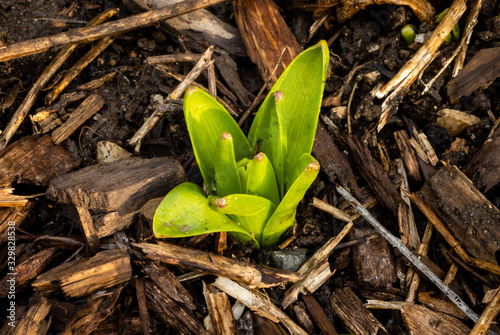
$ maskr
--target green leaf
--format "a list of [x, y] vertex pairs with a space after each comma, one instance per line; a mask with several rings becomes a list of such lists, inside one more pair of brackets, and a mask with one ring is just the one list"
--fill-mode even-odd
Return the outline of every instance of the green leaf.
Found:
[[266, 153], [273, 165], [277, 178], [281, 196], [285, 194], [284, 185], [289, 168], [293, 167], [303, 154], [311, 152], [317, 124], [323, 93], [329, 59], [328, 48], [324, 40], [303, 52], [289, 65], [275, 84], [259, 109], [249, 133], [249, 141], [253, 149], [260, 144], [262, 152]]
[[185, 182], [172, 189], [160, 204], [156, 211], [153, 222], [153, 229], [155, 237], [160, 238], [170, 238], [185, 237], [224, 231], [237, 233], [248, 236], [248, 238], [255, 241], [252, 235], [239, 224], [233, 221], [225, 215], [214, 211], [208, 206], [206, 195], [200, 187], [192, 183]]
[[227, 132], [231, 134], [234, 142], [234, 152], [235, 160], [238, 161], [244, 158], [250, 158], [252, 154], [248, 141], [235, 121], [222, 105], [221, 105], [207, 93], [200, 89], [195, 87], [191, 87], [186, 90], [184, 97], [184, 114], [194, 153], [202, 175], [211, 194], [216, 192], [215, 178], [215, 167], [216, 147], [218, 139], [222, 133]]
[[266, 246], [278, 243], [281, 235], [293, 225], [297, 207], [300, 202], [303, 198], [306, 192], [315, 179], [318, 173], [320, 168], [319, 164], [311, 155], [306, 153], [299, 160], [296, 165], [291, 171], [290, 176], [300, 171], [300, 173], [291, 186], [265, 227], [263, 232], [263, 236], [261, 245]]
[[238, 193], [242, 193], [241, 185], [234, 154], [233, 141], [232, 137], [230, 133], [224, 132], [219, 137], [216, 148], [216, 158], [214, 162], [215, 174], [215, 183], [217, 195], [221, 197], [231, 194]]
[[242, 227], [253, 234], [255, 239], [260, 242], [262, 238], [262, 234], [267, 222], [277, 208], [270, 200], [258, 196], [246, 194], [233, 194], [222, 198], [211, 196], [208, 197], [208, 203], [209, 207], [218, 213], [229, 215], [235, 221], [241, 224]]
[[284, 165], [287, 145], [286, 136], [282, 122], [282, 118], [279, 118], [275, 103], [275, 99], [278, 99], [281, 93], [279, 91], [276, 96], [269, 94], [263, 104], [264, 104], [268, 101], [268, 108], [261, 113], [262, 105], [252, 124], [249, 135], [249, 140], [252, 144], [253, 149], [258, 148], [260, 152], [264, 152], [272, 164], [278, 184], [280, 197], [284, 195]]
[[458, 22], [454, 25], [454, 26], [452, 30], [452, 33], [454, 37], [458, 40], [460, 40], [460, 28]]
[[270, 161], [262, 151], [254, 157], [248, 166], [247, 185], [246, 193], [259, 196], [270, 200], [276, 205], [278, 205], [280, 201], [279, 191], [273, 167]]

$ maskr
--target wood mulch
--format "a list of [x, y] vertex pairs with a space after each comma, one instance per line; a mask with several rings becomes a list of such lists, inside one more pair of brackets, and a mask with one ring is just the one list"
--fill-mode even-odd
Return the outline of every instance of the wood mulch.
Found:
[[[500, 2], [495, 0], [413, 1], [327, 0], [307, 1], [238, 0], [231, 3], [220, 0], [41, 1], [20, 2], [5, 0], [0, 5], [0, 285], [1, 334], [500, 334], [498, 314], [500, 310], [500, 81]], [[296, 223], [279, 245], [260, 252], [223, 233], [157, 241], [152, 234], [152, 218], [160, 200], [183, 180], [202, 184], [184, 122], [181, 98], [190, 84], [205, 88], [223, 104], [246, 132], [267, 91], [296, 55], [323, 38], [330, 47], [330, 64], [313, 153], [321, 165], [321, 172], [299, 207]], [[416, 26], [421, 41], [407, 47], [399, 32], [408, 22]], [[460, 39], [445, 40], [457, 22], [461, 31]], [[448, 12], [438, 25], [434, 17], [448, 7]]]

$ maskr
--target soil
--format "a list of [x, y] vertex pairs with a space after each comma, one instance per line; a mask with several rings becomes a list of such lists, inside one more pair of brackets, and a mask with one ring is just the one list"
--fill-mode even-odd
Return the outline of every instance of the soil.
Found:
[[[422, 26], [408, 7], [391, 5], [371, 6], [341, 24], [329, 18], [307, 44], [308, 29], [314, 21], [312, 7], [304, 1], [278, 1], [283, 16], [300, 44], [305, 48], [322, 39], [328, 40], [338, 33], [331, 44], [330, 76], [327, 80], [324, 97], [332, 96], [343, 86], [348, 75], [355, 66], [363, 65], [352, 82], [346, 86], [339, 105], [346, 106], [355, 83], [358, 84], [351, 103], [351, 129], [359, 139], [376, 135], [390, 159], [388, 173], [394, 172], [393, 160], [400, 155], [392, 132], [407, 128], [408, 118], [426, 134], [439, 159], [463, 169], [482, 146], [493, 127], [491, 116], [500, 117], [500, 83], [498, 79], [451, 104], [445, 88], [452, 71], [448, 68], [435, 84], [429, 94], [421, 95], [423, 86], [416, 82], [406, 94], [382, 132], [375, 134], [373, 130], [381, 114], [381, 100], [370, 97], [369, 93], [378, 82], [387, 82], [415, 53], [416, 47], [407, 47], [401, 39], [400, 30], [405, 23], [420, 25], [420, 31], [433, 30], [436, 25]], [[102, 140], [113, 142], [133, 152], [126, 144], [153, 111], [151, 107], [158, 94], [165, 98], [179, 83], [163, 75], [144, 62], [147, 57], [155, 55], [189, 53], [202, 53], [205, 49], [187, 39], [173, 35], [156, 25], [122, 34], [65, 89], [64, 93], [74, 92], [78, 86], [113, 72], [116, 77], [89, 93], [98, 93], [104, 100], [104, 108], [62, 143], [63, 147], [81, 160], [80, 168], [96, 164], [97, 143]], [[5, 0], [0, 3], [0, 46], [50, 35], [80, 27], [107, 8], [120, 8], [117, 19], [134, 14], [120, 1], [96, 0], [74, 2], [63, 0], [50, 1], [34, 0], [24, 2]], [[342, 201], [323, 171], [298, 209], [297, 224], [294, 230], [296, 237], [287, 248], [307, 247], [307, 256], [311, 255], [329, 239], [339, 233], [343, 226], [324, 213], [310, 205], [313, 196], [341, 207]], [[181, 107], [163, 117], [159, 124], [145, 139], [137, 156], [147, 158], [168, 156], [176, 159], [183, 165], [190, 181], [202, 185], [202, 179], [194, 159]], [[59, 50], [57, 49], [0, 63], [0, 130], [5, 128], [26, 93]], [[37, 195], [29, 226], [23, 227], [23, 234], [64, 236], [78, 232], [78, 225], [67, 218], [64, 206]], [[368, 297], [376, 294], [358, 285], [348, 251], [339, 249], [331, 258], [332, 267], [338, 272], [313, 295], [340, 332], [347, 332], [329, 304], [330, 297], [337, 287], [351, 286], [360, 290], [362, 296]], [[480, 50], [500, 45], [500, 21], [497, 1], [487, 1], [490, 11], [481, 14], [470, 43], [465, 64]], [[456, 136], [436, 124], [437, 112], [446, 108], [465, 111], [480, 118], [480, 122]], [[255, 97], [265, 83], [248, 57], [230, 55], [237, 65], [237, 70], [244, 87]], [[401, 316], [391, 311], [373, 311], [375, 316], [392, 335], [406, 332]], [[428, 82], [457, 47], [457, 40], [442, 46], [438, 55], [422, 76], [421, 82]], [[230, 237], [226, 255], [253, 262], [260, 258], [257, 252]], [[139, 315], [134, 290], [128, 286], [121, 294], [121, 306], [116, 313], [123, 317]], [[388, 229], [397, 234], [397, 219], [380, 206], [370, 210]], [[235, 27], [232, 4], [223, 3], [209, 8], [211, 12]], [[13, 184], [17, 194], [31, 195], [45, 192], [45, 188], [26, 184]], [[446, 261], [439, 251], [439, 239], [434, 239], [428, 257], [446, 269]], [[346, 119], [341, 119], [331, 111], [332, 106], [322, 108], [321, 113], [332, 119], [341, 132], [347, 130]], [[89, 48], [88, 43], [78, 47], [65, 64], [62, 72], [76, 62]], [[34, 132], [28, 117], [16, 133], [11, 143]], [[483, 296], [481, 285], [464, 271], [463, 282], [479, 296]], [[198, 304], [204, 304], [200, 282], [187, 284]], [[215, 236], [209, 236], [195, 246], [199, 249], [213, 251], [215, 247]], [[29, 288], [19, 291], [17, 305], [26, 305], [33, 292]], [[191, 63], [169, 64], [176, 73], [187, 74], [192, 67]], [[500, 191], [497, 187], [485, 194], [496, 207], [500, 205]], [[46, 108], [44, 97], [48, 89], [40, 94], [30, 114]], [[240, 101], [225, 97], [235, 111], [241, 114], [247, 109]], [[158, 334], [165, 333], [165, 325], [155, 318], [151, 328]], [[267, 290], [272, 299], [282, 300], [284, 289]], [[401, 290], [393, 288], [385, 291], [394, 298], [405, 299]], [[80, 104], [81, 100], [67, 104], [62, 113], [70, 113]], [[417, 212], [418, 228], [422, 234], [425, 227], [425, 218]], [[431, 1], [439, 13], [446, 8], [447, 2]], [[52, 261], [54, 266], [69, 256], [71, 252], [61, 254]], [[412, 181], [409, 189], [419, 190], [423, 182]], [[125, 233], [133, 240], [137, 236], [133, 226]], [[367, 186], [352, 163], [360, 186]], [[247, 132], [252, 120], [251, 115], [242, 128]], [[207, 87], [206, 74], [196, 80]], [[379, 158], [377, 147], [371, 146], [373, 157]], [[14, 101], [7, 107], [5, 101], [14, 95]], [[498, 277], [491, 275], [490, 282], [498, 284]], [[376, 78], [366, 75], [377, 71], [381, 74]], [[4, 310], [6, 299], [1, 299], [0, 309]], [[187, 240], [172, 240], [184, 246]], [[476, 309], [480, 312], [485, 305], [477, 304]], [[460, 22], [462, 27], [467, 19], [465, 14]], [[134, 267], [134, 275], [140, 275], [140, 271]], [[51, 333], [61, 331], [53, 327]], [[69, 299], [77, 306], [79, 301]], [[19, 83], [19, 93], [14, 92]], [[240, 334], [245, 334], [243, 325]]]

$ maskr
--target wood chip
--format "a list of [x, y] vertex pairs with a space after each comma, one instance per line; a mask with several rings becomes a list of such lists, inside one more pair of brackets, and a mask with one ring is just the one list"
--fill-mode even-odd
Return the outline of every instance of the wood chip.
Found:
[[171, 189], [186, 179], [184, 171], [177, 161], [167, 157], [144, 159], [134, 157], [126, 160], [122, 160], [112, 163], [92, 165], [74, 172], [63, 175], [53, 180], [45, 195], [51, 199], [66, 204], [84, 204], [95, 213], [105, 213], [117, 211], [121, 214], [126, 214], [139, 209], [149, 200], [156, 197], [163, 196]]
[[274, 1], [270, 0], [246, 0], [236, 2], [235, 9], [235, 18], [249, 57], [257, 66], [263, 80], [269, 80], [270, 87], [274, 84], [286, 68], [291, 62], [302, 50], [295, 37], [291, 32], [285, 21], [281, 15], [278, 7]]
[[457, 136], [461, 134], [467, 128], [477, 124], [480, 122], [480, 118], [474, 115], [464, 112], [452, 109], [441, 109], [437, 114], [438, 117], [436, 121], [437, 125], [449, 130], [452, 136]]
[[[381, 290], [386, 290], [392, 287], [397, 280], [393, 257], [388, 244], [383, 238], [380, 237], [352, 246], [352, 260], [357, 281], [360, 286], [365, 288]], [[375, 230], [370, 228], [359, 228], [350, 230], [350, 240], [358, 239], [375, 232]]]
[[238, 332], [235, 325], [230, 303], [227, 294], [222, 292], [218, 292], [212, 285], [207, 285], [204, 281], [203, 283], [204, 293], [206, 301], [213, 327], [217, 335], [221, 335], [238, 334]]
[[[30, 298], [29, 304], [18, 321], [14, 315], [13, 328], [8, 330], [14, 330], [8, 334], [10, 335], [18, 335], [33, 334], [42, 335], [47, 334], [52, 321], [47, 316], [51, 308], [47, 298], [38, 293]], [[10, 326], [7, 322], [6, 324], [10, 329]]]
[[421, 189], [420, 193], [426, 205], [441, 218], [443, 222], [452, 234], [469, 253], [476, 258], [497, 265], [496, 254], [500, 248], [500, 231], [496, 228], [500, 218], [500, 210], [493, 205], [483, 194], [479, 192], [468, 178], [455, 166], [450, 167], [438, 170], [426, 183]]
[[494, 47], [496, 48], [483, 49], [476, 53], [473, 57], [459, 73], [456, 77], [450, 80], [447, 85], [447, 90], [451, 103], [457, 103], [462, 96], [469, 96], [473, 91], [487, 83], [494, 81], [500, 74], [500, 59], [498, 55], [500, 52], [500, 47]]
[[464, 171], [477, 188], [486, 194], [491, 192], [500, 185], [500, 127], [494, 134], [493, 139], [486, 142], [468, 163], [464, 170]]
[[350, 331], [356, 334], [365, 335], [374, 334], [387, 335], [389, 334], [383, 326], [363, 304], [361, 300], [354, 294], [351, 288], [347, 287], [342, 289], [337, 287], [331, 298], [330, 302], [335, 312], [341, 319], [349, 330]]
[[1, 188], [0, 191], [0, 207], [22, 207], [26, 205], [28, 201], [24, 196], [20, 196], [12, 194], [14, 189], [10, 188]]
[[60, 335], [83, 334], [89, 334], [96, 330], [100, 329], [100, 324], [114, 312], [117, 307], [116, 305], [124, 285], [122, 284], [115, 288], [95, 293], [86, 303], [82, 308], [78, 310], [67, 324], [65, 329]]
[[155, 312], [156, 316], [177, 334], [186, 334], [209, 335], [201, 323], [197, 319], [187, 312], [172, 299], [167, 294], [151, 281], [147, 280], [146, 279], [144, 287], [149, 309]]
[[401, 313], [406, 326], [410, 334], [413, 335], [427, 334], [431, 335], [451, 334], [464, 335], [469, 334], [470, 330], [467, 326], [457, 319], [444, 313], [434, 312], [427, 308], [421, 305], [411, 305], [409, 306], [405, 306], [401, 309]]
[[186, 290], [180, 282], [178, 278], [170, 271], [164, 267], [159, 265], [154, 262], [151, 262], [143, 267], [143, 273], [171, 298], [177, 302], [181, 304], [190, 310], [194, 311], [196, 308], [193, 298], [190, 293]]
[[82, 297], [127, 281], [131, 278], [132, 272], [129, 255], [118, 249], [110, 249], [112, 250], [101, 251], [92, 258], [77, 260], [60, 265], [38, 276], [32, 285], [36, 289], [45, 293], [50, 293], [62, 290], [67, 297]]
[[338, 333], [323, 309], [314, 297], [305, 295], [301, 297], [305, 303], [310, 314], [313, 319], [324, 335], [338, 335]]
[[448, 314], [461, 319], [467, 319], [467, 317], [457, 306], [450, 302], [445, 301], [441, 299], [435, 298], [432, 295], [433, 292], [420, 292], [418, 295], [418, 301], [434, 311], [443, 313]]
[[61, 146], [54, 145], [49, 135], [41, 137], [34, 135], [32, 136], [26, 136], [8, 146], [0, 152], [0, 186], [7, 186], [15, 182], [47, 186], [52, 179], [73, 169], [79, 166], [80, 160], [76, 158], [67, 151]]
[[66, 121], [58, 128], [52, 133], [52, 139], [55, 145], [59, 144], [69, 137], [71, 134], [87, 120], [100, 110], [104, 105], [104, 101], [98, 94], [93, 94], [86, 99], [74, 110]]

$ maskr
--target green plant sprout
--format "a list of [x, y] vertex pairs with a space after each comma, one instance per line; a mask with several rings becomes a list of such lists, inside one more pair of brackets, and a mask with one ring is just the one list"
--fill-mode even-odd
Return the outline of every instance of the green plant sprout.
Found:
[[255, 247], [268, 246], [279, 242], [281, 235], [293, 225], [298, 205], [317, 176], [320, 166], [311, 154], [323, 93], [329, 59], [328, 47], [324, 40], [300, 53], [286, 69], [272, 88], [255, 116], [247, 138], [229, 113], [217, 101], [204, 91], [195, 87], [188, 88], [184, 96], [184, 114], [195, 157], [209, 193], [208, 197], [199, 185], [187, 182], [180, 184], [170, 191], [157, 208], [153, 222], [154, 235], [159, 238], [185, 237], [209, 233], [228, 231], [244, 243], [253, 242]]
[[412, 45], [415, 41], [417, 30], [417, 29], [414, 25], [410, 24], [406, 24], [401, 30], [401, 34], [407, 46], [408, 46]]

